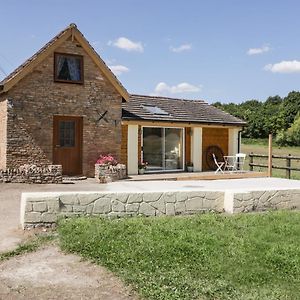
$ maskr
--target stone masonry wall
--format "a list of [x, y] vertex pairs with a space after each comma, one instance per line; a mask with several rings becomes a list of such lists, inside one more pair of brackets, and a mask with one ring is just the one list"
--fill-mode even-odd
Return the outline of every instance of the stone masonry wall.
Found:
[[247, 193], [238, 193], [234, 194], [233, 203], [233, 211], [236, 213], [242, 212], [261, 211], [271, 210], [286, 209], [300, 209], [300, 190], [275, 190], [271, 191], [255, 191]]
[[41, 184], [57, 184], [62, 183], [62, 165], [52, 165], [39, 167], [27, 165], [19, 167], [18, 169], [12, 169], [0, 170], [0, 183], [20, 183]]
[[[89, 176], [94, 177], [94, 164], [99, 155], [105, 153], [112, 153], [119, 161], [121, 146], [121, 106], [122, 98], [82, 48], [76, 41], [70, 39], [54, 51], [58, 52], [84, 55], [84, 85], [54, 82], [54, 52], [43, 61], [30, 73], [5, 94], [0, 95], [0, 102], [8, 98], [7, 149], [7, 168], [14, 168], [24, 164], [44, 165], [53, 163], [52, 153], [53, 149], [52, 141], [53, 137], [53, 115], [83, 116], [83, 174]], [[106, 117], [100, 121], [98, 117], [107, 111]]]
[[39, 226], [50, 226], [56, 223], [58, 218], [62, 216], [68, 217], [72, 216], [87, 215], [106, 217], [119, 217], [143, 215], [145, 216], [180, 215], [194, 214], [209, 211], [235, 213], [283, 209], [300, 209], [300, 190], [295, 190], [263, 191], [245, 192], [245, 193], [202, 191], [142, 192], [77, 192], [49, 193], [23, 193], [21, 204], [21, 223], [23, 228], [27, 228]]
[[126, 192], [120, 193], [109, 192], [89, 193], [85, 192], [75, 193], [64, 193], [51, 193], [40, 195], [35, 195], [38, 193], [25, 193], [22, 195], [21, 212], [22, 219], [21, 221], [23, 228], [49, 225], [56, 223], [58, 216], [69, 216], [88, 215], [114, 217], [135, 216], [139, 215], [150, 216], [173, 215], [182, 215], [198, 213], [208, 211], [223, 212], [223, 193], [215, 192], [155, 192], [133, 193]]
[[5, 101], [0, 101], [0, 170], [6, 168], [6, 142], [7, 132], [6, 128], [7, 120], [7, 101], [3, 100]]

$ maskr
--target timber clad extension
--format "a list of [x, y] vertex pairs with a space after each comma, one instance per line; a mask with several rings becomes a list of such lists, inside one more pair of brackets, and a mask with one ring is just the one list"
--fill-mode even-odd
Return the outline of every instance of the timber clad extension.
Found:
[[100, 154], [113, 154], [118, 160], [127, 165], [129, 175], [138, 173], [138, 164], [147, 158], [153, 171], [172, 171], [184, 170], [187, 163], [193, 163], [196, 171], [206, 170], [205, 159], [206, 148], [212, 145], [219, 147], [224, 154], [236, 153], [238, 149], [238, 134], [245, 122], [215, 108], [203, 101], [197, 101], [136, 95], [130, 95], [95, 51], [73, 23], [72, 23], [17, 69], [0, 82], [0, 169], [15, 168], [25, 164], [48, 165], [53, 163], [62, 165], [64, 174], [94, 176], [94, 164]]

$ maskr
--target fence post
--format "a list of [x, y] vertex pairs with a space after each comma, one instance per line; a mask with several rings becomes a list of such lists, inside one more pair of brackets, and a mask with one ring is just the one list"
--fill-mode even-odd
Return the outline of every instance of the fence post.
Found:
[[268, 151], [269, 149], [268, 154], [268, 177], [272, 177], [272, 134], [269, 134], [269, 147]]
[[290, 171], [291, 163], [291, 157], [290, 159], [291, 154], [288, 154], [288, 156], [286, 156], [286, 168], [287, 166], [286, 173], [286, 178], [290, 179], [291, 177], [291, 169]]
[[252, 171], [253, 171], [253, 164], [252, 166], [253, 162], [253, 152], [251, 152], [249, 156], [250, 159], [249, 164], [249, 170]]

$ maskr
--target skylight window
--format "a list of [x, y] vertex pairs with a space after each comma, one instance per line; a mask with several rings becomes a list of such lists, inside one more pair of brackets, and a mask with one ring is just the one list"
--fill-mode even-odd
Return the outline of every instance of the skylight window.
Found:
[[160, 108], [156, 106], [144, 105], [143, 106], [144, 110], [145, 109], [152, 114], [157, 115], [170, 115], [167, 112]]

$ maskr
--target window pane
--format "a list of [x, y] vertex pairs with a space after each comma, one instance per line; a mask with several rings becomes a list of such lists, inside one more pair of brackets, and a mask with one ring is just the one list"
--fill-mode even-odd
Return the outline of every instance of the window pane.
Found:
[[163, 129], [161, 128], [152, 128], [144, 127], [143, 130], [143, 160], [148, 163], [148, 165], [147, 169], [150, 170], [162, 170], [163, 168]]
[[60, 80], [69, 81], [82, 81], [82, 60], [83, 58], [79, 56], [68, 55], [64, 55], [56, 54], [56, 79]]
[[59, 136], [60, 146], [63, 147], [74, 147], [75, 145], [75, 122], [73, 121], [61, 121], [59, 125]]
[[165, 168], [168, 170], [183, 169], [183, 162], [182, 139], [183, 131], [182, 129], [174, 128], [166, 128], [165, 131]]

